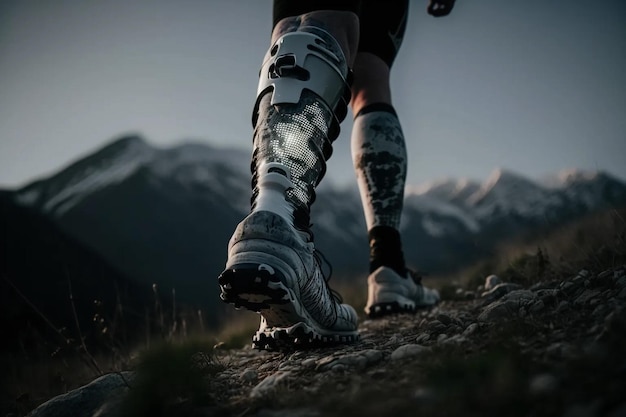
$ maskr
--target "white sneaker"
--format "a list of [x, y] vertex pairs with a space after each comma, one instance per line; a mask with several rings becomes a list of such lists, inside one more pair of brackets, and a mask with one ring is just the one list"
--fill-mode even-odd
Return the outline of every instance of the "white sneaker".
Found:
[[[316, 251], [310, 234], [296, 229], [288, 220], [288, 216], [265, 210], [258, 210], [251, 213], [239, 224], [230, 240], [226, 267], [218, 279], [221, 289], [221, 297], [225, 302], [261, 313], [261, 326], [253, 338], [254, 348], [270, 349], [300, 345], [323, 345], [358, 341], [358, 315], [351, 306], [342, 303], [340, 296], [331, 290], [323, 274], [319, 255]], [[273, 175], [270, 168], [264, 174], [266, 183], [276, 180], [276, 190], [280, 189], [280, 174]]]
[[382, 266], [368, 276], [368, 300], [365, 309], [366, 314], [371, 318], [376, 318], [389, 314], [407, 312], [414, 312], [419, 308], [424, 308], [433, 306], [441, 300], [437, 290], [424, 287], [421, 283], [421, 278], [409, 272], [406, 277], [403, 277], [390, 268]]

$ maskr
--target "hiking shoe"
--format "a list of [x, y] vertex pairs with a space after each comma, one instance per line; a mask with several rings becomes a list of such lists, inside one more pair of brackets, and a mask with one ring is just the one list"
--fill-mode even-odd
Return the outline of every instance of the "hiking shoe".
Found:
[[424, 287], [421, 283], [421, 278], [416, 274], [409, 271], [405, 278], [400, 275], [391, 268], [382, 266], [369, 275], [368, 280], [368, 300], [365, 309], [366, 314], [371, 318], [377, 318], [388, 314], [408, 312], [413, 313], [419, 308], [424, 308], [433, 306], [439, 302], [440, 298], [439, 294], [437, 290]]
[[221, 290], [221, 299], [237, 308], [244, 308], [261, 313], [261, 324], [253, 339], [253, 347], [260, 349], [272, 349], [299, 346], [317, 346], [358, 341], [358, 318], [354, 309], [341, 301], [339, 295], [331, 291], [322, 272], [321, 261], [309, 234], [296, 229], [282, 216], [270, 211], [253, 211], [237, 227], [229, 243], [228, 259], [225, 270], [218, 278]]

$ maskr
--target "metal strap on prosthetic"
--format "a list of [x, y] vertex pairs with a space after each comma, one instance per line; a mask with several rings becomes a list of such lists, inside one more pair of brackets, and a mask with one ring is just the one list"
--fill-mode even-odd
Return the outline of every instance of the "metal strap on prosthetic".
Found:
[[338, 136], [340, 123], [345, 118], [350, 97], [350, 89], [347, 81], [348, 73], [347, 63], [339, 45], [329, 33], [314, 27], [303, 27], [298, 31], [285, 34], [269, 49], [260, 72], [258, 93], [253, 114], [254, 138], [254, 150], [252, 167], [253, 177], [253, 191], [252, 204], [254, 209], [264, 181], [259, 181], [259, 177], [267, 174], [270, 169], [277, 174], [276, 165], [284, 165], [292, 186], [286, 190], [287, 201], [292, 208], [296, 227], [306, 231], [309, 225], [309, 208], [315, 198], [315, 188], [325, 174], [327, 159], [332, 155], [332, 142]]

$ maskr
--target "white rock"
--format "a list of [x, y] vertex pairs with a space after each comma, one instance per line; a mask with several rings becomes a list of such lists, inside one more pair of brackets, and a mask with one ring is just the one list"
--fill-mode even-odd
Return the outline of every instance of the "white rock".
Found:
[[418, 356], [430, 350], [426, 347], [421, 345], [413, 344], [408, 344], [406, 345], [402, 345], [392, 352], [391, 356], [391, 360], [395, 361]]
[[500, 278], [496, 275], [493, 275], [493, 274], [486, 277], [484, 287], [485, 290], [488, 291], [494, 288], [494, 287], [502, 282], [501, 278]]
[[263, 380], [258, 384], [251, 390], [250, 395], [253, 398], [260, 398], [265, 396], [269, 394], [275, 390], [277, 386], [278, 386], [290, 376], [292, 372], [286, 371], [279, 371], [275, 373], [270, 375]]
[[80, 417], [90, 417], [98, 415], [103, 416], [112, 416], [119, 415], [121, 401], [125, 395], [129, 388], [129, 384], [133, 379], [135, 374], [131, 372], [123, 372], [119, 373], [112, 373], [101, 376], [90, 383], [67, 393], [53, 398], [39, 406], [29, 414], [29, 417], [52, 417], [70, 415]]
[[349, 368], [363, 369], [368, 366], [378, 362], [383, 359], [383, 352], [375, 349], [369, 349], [363, 351], [344, 355], [342, 356], [335, 356], [324, 358], [318, 362], [318, 369], [326, 370], [330, 369], [335, 370]]
[[478, 331], [479, 325], [476, 323], [472, 323], [464, 330], [463, 335], [464, 336], [468, 336], [476, 332], [477, 329]]
[[254, 369], [250, 368], [246, 368], [242, 372], [239, 377], [242, 381], [247, 382], [255, 382], [258, 378], [258, 372]]
[[302, 367], [307, 368], [311, 368], [316, 366], [317, 360], [316, 358], [311, 358], [307, 359], [306, 358], [303, 362], [302, 360]]
[[509, 293], [513, 291], [519, 290], [523, 287], [521, 285], [512, 283], [500, 283], [490, 290], [482, 293], [481, 297], [485, 298], [484, 305], [488, 304], [495, 301], [500, 298]]

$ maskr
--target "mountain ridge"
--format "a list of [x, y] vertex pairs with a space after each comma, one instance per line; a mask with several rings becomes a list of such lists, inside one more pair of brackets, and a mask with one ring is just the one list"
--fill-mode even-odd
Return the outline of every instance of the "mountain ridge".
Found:
[[[249, 153], [235, 149], [215, 147], [196, 143], [187, 143], [167, 148], [155, 148], [139, 135], [120, 138], [60, 170], [48, 178], [39, 180], [11, 192], [15, 202], [52, 218], [61, 229], [146, 286], [156, 283], [162, 288], [174, 288], [181, 297], [200, 303], [208, 297], [218, 298], [215, 278], [225, 263], [227, 242], [236, 225], [249, 211], [250, 188]], [[405, 256], [410, 267], [433, 273], [449, 272], [490, 253], [501, 240], [560, 225], [596, 210], [626, 204], [626, 184], [605, 172], [571, 171], [562, 177], [560, 186], [551, 188], [499, 167], [482, 184], [468, 179], [449, 179], [407, 187], [401, 231], [405, 245]], [[317, 247], [326, 253], [336, 272], [346, 277], [367, 275], [368, 246], [365, 223], [358, 190], [354, 186], [337, 188], [329, 186], [317, 188], [317, 202], [311, 208]]]

